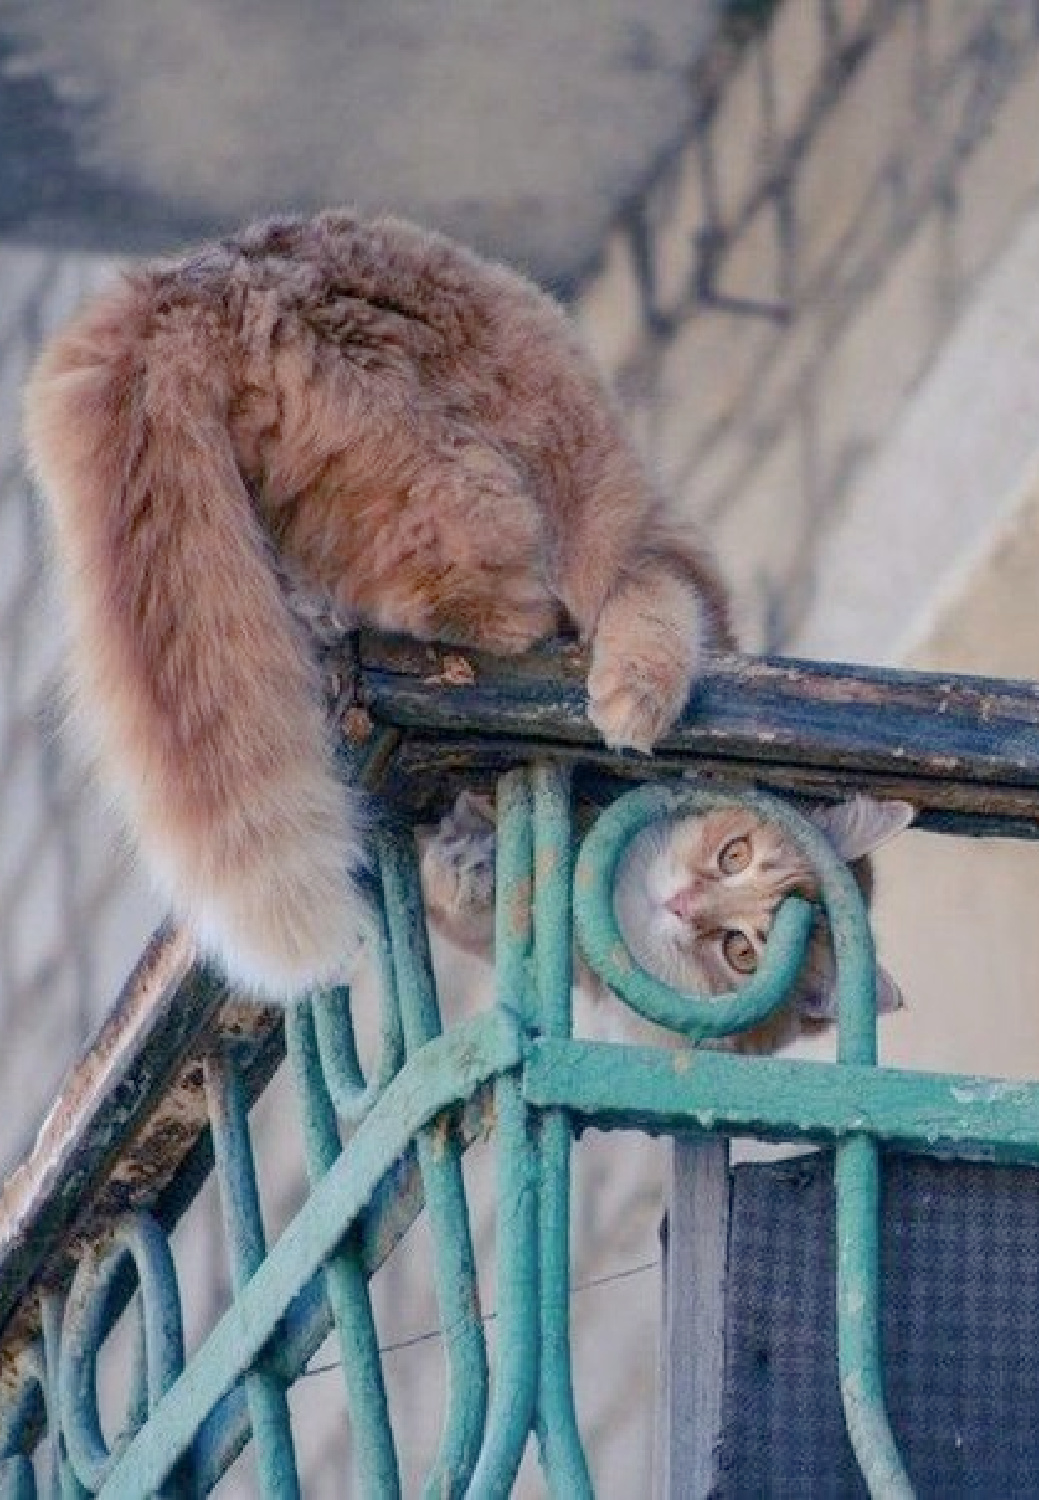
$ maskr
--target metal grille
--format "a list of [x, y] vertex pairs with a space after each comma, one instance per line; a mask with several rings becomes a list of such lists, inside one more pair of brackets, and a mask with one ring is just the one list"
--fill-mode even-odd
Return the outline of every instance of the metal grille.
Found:
[[[0, 1321], [4, 1326], [0, 1477], [8, 1494], [205, 1494], [251, 1440], [261, 1494], [300, 1493], [288, 1395], [325, 1337], [333, 1330], [354, 1444], [357, 1494], [398, 1494], [409, 1423], [393, 1419], [372, 1285], [395, 1246], [406, 1254], [421, 1214], [439, 1321], [445, 1395], [438, 1443], [426, 1469], [426, 1494], [507, 1495], [531, 1446], [553, 1494], [593, 1492], [573, 1398], [570, 1345], [569, 1167], [573, 1134], [590, 1125], [658, 1133], [734, 1133], [833, 1143], [838, 1366], [844, 1414], [857, 1465], [873, 1495], [913, 1494], [885, 1409], [881, 1381], [880, 1149], [1030, 1163], [1039, 1161], [1039, 1086], [878, 1068], [876, 1064], [873, 945], [856, 884], [821, 836], [788, 805], [756, 793], [685, 784], [599, 787], [606, 804], [575, 862], [571, 761], [595, 762], [595, 751], [581, 746], [580, 672], [527, 662], [505, 689], [488, 663], [431, 692], [428, 652], [378, 644], [361, 661], [375, 731], [356, 752], [356, 773], [388, 783], [434, 752], [447, 776], [485, 777], [476, 760], [517, 759], [519, 724], [556, 754], [498, 775], [497, 1003], [443, 1031], [428, 952], [413, 843], [409, 832], [386, 832], [378, 845], [383, 914], [370, 942], [381, 995], [381, 1037], [367, 1069], [361, 1067], [346, 994], [316, 996], [284, 1017], [284, 1038], [310, 1178], [309, 1192], [274, 1243], [267, 1245], [247, 1113], [281, 1056], [281, 1016], [232, 1003], [176, 936], [159, 943], [113, 1017], [103, 1089], [67, 1103], [7, 1219], [14, 1225], [0, 1251]], [[797, 972], [812, 912], [794, 898], [779, 913], [758, 978], [729, 1001], [679, 997], [637, 969], [621, 945], [610, 902], [614, 870], [627, 841], [650, 820], [734, 798], [750, 801], [798, 842], [818, 871], [838, 961], [839, 1057], [832, 1065], [582, 1041], [571, 1036], [571, 940], [575, 920], [587, 959], [638, 1014], [680, 1030], [690, 1043], [752, 1022], [782, 1002]], [[772, 755], [757, 768], [776, 782], [821, 774], [795, 753], [783, 716], [832, 759], [842, 724], [859, 747], [834, 777], [867, 781], [889, 777], [884, 752], [898, 763], [930, 823], [1022, 830], [1039, 775], [1020, 732], [1039, 712], [1032, 690], [985, 685], [983, 717], [972, 713], [982, 686], [860, 671], [835, 693], [835, 671], [751, 664], [720, 675], [701, 716], [684, 722], [672, 753], [689, 764], [698, 734], [713, 747], [700, 776], [745, 753], [749, 722], [771, 694]], [[189, 1357], [170, 1234], [213, 1163], [223, 1211], [231, 1299]], [[494, 1337], [489, 1336], [463, 1165], [465, 1146], [484, 1137], [496, 1161]], [[120, 1437], [97, 1416], [97, 1361], [125, 1307], [139, 1324]], [[432, 707], [455, 718], [456, 738], [423, 746]], [[479, 724], [485, 695], [501, 736], [467, 743], [462, 729]], [[868, 694], [887, 693], [874, 727], [888, 750], [869, 749]], [[918, 774], [942, 735], [941, 776]], [[414, 676], [388, 670], [409, 649], [420, 654]], [[780, 688], [797, 680], [797, 696], [784, 711]]]

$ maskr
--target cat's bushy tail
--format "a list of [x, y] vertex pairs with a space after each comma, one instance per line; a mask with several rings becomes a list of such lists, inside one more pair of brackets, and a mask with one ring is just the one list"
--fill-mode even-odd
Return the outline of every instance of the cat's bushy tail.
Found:
[[188, 306], [157, 308], [151, 282], [129, 278], [91, 306], [44, 353], [27, 388], [26, 432], [31, 464], [51, 503], [56, 541], [73, 617], [73, 700], [114, 778], [135, 836], [173, 903], [233, 979], [275, 999], [342, 977], [356, 948], [364, 907], [354, 879], [362, 862], [364, 808], [360, 793], [338, 782], [317, 667], [282, 594], [268, 541], [235, 461], [229, 430], [229, 357], [211, 312]]

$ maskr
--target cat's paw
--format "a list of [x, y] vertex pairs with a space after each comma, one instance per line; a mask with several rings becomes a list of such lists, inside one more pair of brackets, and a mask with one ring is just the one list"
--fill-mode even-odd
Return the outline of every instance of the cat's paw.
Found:
[[606, 656], [593, 664], [588, 680], [588, 716], [610, 748], [636, 750], [647, 753], [676, 720], [686, 702], [694, 675], [691, 664], [677, 668], [660, 663], [655, 669], [644, 661]]
[[435, 834], [424, 849], [421, 863], [422, 883], [429, 911], [448, 925], [482, 914], [493, 908], [495, 888], [496, 832], [492, 807], [489, 800], [463, 790], [452, 809], [441, 821]]
[[688, 610], [677, 620], [643, 609], [637, 601], [622, 597], [613, 608], [608, 600], [594, 637], [588, 682], [588, 714], [610, 748], [628, 748], [647, 752], [674, 723], [685, 706], [700, 664], [700, 638], [694, 614]]
[[706, 635], [704, 605], [697, 591], [685, 580], [665, 567], [649, 567], [630, 577], [606, 599], [595, 628], [588, 681], [588, 714], [609, 747], [648, 751], [682, 713], [701, 663], [702, 647]]

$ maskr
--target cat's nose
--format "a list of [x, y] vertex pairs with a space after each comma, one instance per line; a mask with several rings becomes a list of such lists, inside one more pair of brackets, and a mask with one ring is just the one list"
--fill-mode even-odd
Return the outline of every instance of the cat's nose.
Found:
[[671, 896], [664, 904], [666, 909], [684, 921], [691, 921], [701, 908], [703, 892], [699, 884], [691, 884], [684, 887]]

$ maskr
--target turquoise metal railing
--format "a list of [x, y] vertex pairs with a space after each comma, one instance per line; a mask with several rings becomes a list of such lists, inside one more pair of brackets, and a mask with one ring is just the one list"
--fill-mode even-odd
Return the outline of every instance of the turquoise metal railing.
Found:
[[[250, 1136], [249, 1100], [265, 1080], [263, 1047], [231, 1031], [177, 1038], [178, 1056], [199, 1048], [208, 1135], [225, 1222], [232, 1301], [197, 1350], [185, 1360], [180, 1288], [168, 1236], [178, 1208], [202, 1180], [209, 1157], [190, 1157], [150, 1203], [129, 1210], [79, 1253], [72, 1281], [55, 1271], [37, 1293], [24, 1242], [0, 1266], [28, 1289], [19, 1298], [0, 1289], [9, 1322], [38, 1296], [38, 1332], [0, 1362], [0, 1497], [206, 1494], [251, 1439], [263, 1496], [301, 1493], [286, 1393], [329, 1332], [335, 1330], [356, 1462], [355, 1493], [378, 1498], [401, 1493], [401, 1460], [384, 1383], [370, 1275], [425, 1205], [446, 1375], [441, 1439], [424, 1483], [427, 1496], [507, 1496], [532, 1439], [550, 1492], [565, 1497], [593, 1494], [576, 1412], [569, 1342], [571, 1141], [586, 1124], [667, 1132], [713, 1131], [836, 1144], [840, 1382], [849, 1434], [871, 1494], [892, 1498], [913, 1493], [885, 1415], [878, 1328], [881, 1290], [877, 1229], [882, 1145], [1039, 1164], [1039, 1087], [877, 1067], [873, 944], [857, 884], [818, 832], [787, 804], [756, 791], [647, 784], [613, 797], [575, 854], [571, 759], [558, 751], [498, 777], [497, 996], [491, 1009], [443, 1031], [425, 928], [414, 843], [409, 833], [388, 831], [378, 841], [381, 899], [369, 946], [381, 980], [380, 1048], [367, 1076], [359, 1061], [346, 993], [321, 994], [287, 1014], [284, 1038], [304, 1135], [309, 1194], [276, 1241], [267, 1245]], [[749, 801], [800, 845], [817, 871], [838, 965], [838, 1061], [827, 1064], [729, 1055], [694, 1043], [754, 1024], [782, 1004], [798, 972], [813, 914], [807, 903], [791, 898], [778, 916], [761, 971], [741, 993], [723, 999], [677, 995], [640, 970], [624, 947], [612, 912], [612, 878], [625, 844], [650, 821], [734, 799]], [[571, 966], [574, 923], [588, 961], [630, 1007], [693, 1042], [680, 1050], [579, 1041], [571, 1035]], [[475, 1112], [490, 1121], [497, 1160], [497, 1338], [488, 1350], [462, 1161]], [[97, 1411], [97, 1364], [116, 1319], [132, 1299], [138, 1324], [122, 1433], [106, 1440]], [[386, 748], [377, 735], [365, 753], [386, 763]]]

